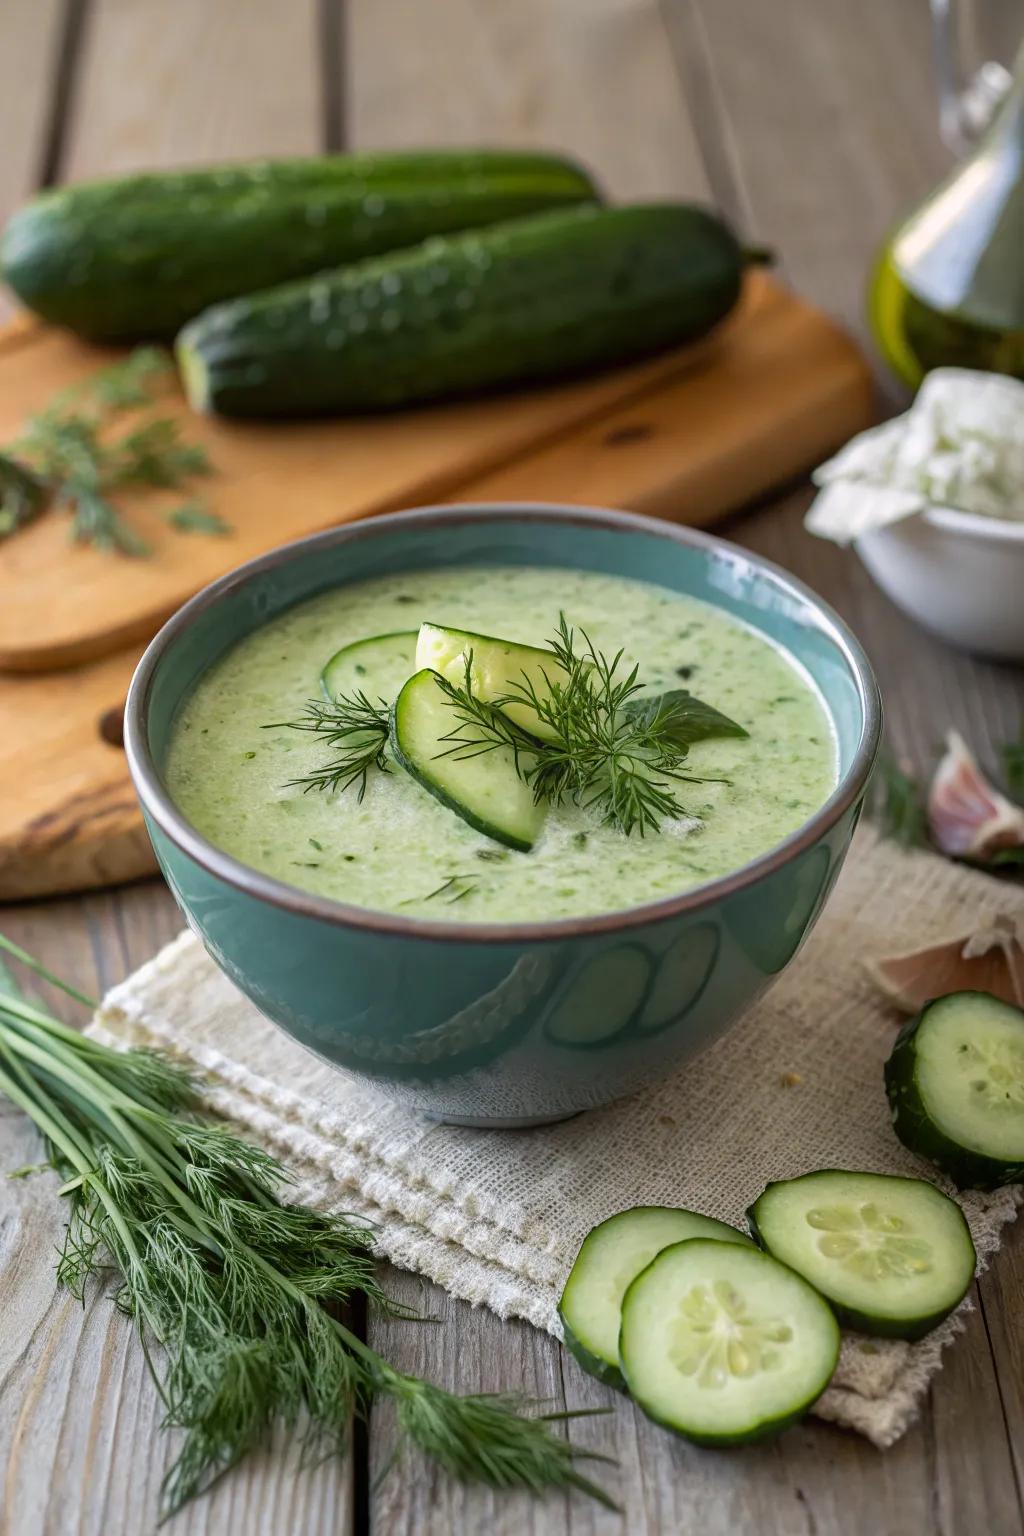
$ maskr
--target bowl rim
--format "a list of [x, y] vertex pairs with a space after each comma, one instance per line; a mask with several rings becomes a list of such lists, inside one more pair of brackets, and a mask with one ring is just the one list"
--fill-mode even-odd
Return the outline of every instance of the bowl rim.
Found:
[[[142, 807], [169, 840], [207, 872], [255, 899], [335, 926], [412, 939], [486, 944], [552, 941], [631, 930], [703, 908], [750, 886], [820, 840], [862, 795], [874, 762], [881, 733], [881, 702], [877, 683], [863, 648], [840, 616], [804, 583], [768, 559], [700, 530], [634, 514], [591, 506], [537, 502], [472, 502], [418, 507], [377, 516], [296, 539], [245, 562], [200, 590], [169, 618], [148, 645], [132, 677], [125, 707], [124, 745], [130, 774]], [[812, 608], [849, 669], [860, 698], [864, 724], [852, 762], [826, 802], [796, 830], [762, 854], [733, 871], [670, 897], [605, 913], [542, 920], [490, 922], [426, 919], [363, 907], [306, 892], [248, 866], [204, 838], [174, 805], [162, 782], [148, 743], [147, 717], [153, 681], [165, 653], [202, 614], [253, 579], [310, 551], [424, 526], [442, 527], [486, 521], [540, 521], [661, 538], [752, 566], [768, 574]]]
[[1024, 520], [999, 518], [936, 504], [928, 505], [922, 516], [925, 522], [944, 531], [983, 542], [1002, 543], [1024, 543]]

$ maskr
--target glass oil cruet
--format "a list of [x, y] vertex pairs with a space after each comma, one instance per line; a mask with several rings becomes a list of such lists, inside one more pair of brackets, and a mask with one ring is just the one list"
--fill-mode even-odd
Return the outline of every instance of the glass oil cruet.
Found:
[[[959, 62], [966, 32], [976, 40], [985, 20], [978, 5], [957, 7], [956, 0], [932, 0], [940, 92], [940, 121], [943, 138], [961, 160], [947, 179], [890, 234], [881, 250], [870, 282], [869, 309], [870, 324], [886, 362], [913, 388], [930, 368], [952, 365], [1024, 376], [1024, 43], [1020, 43], [1013, 69], [987, 60], [962, 83]], [[1001, 7], [1004, 22], [1009, 8], [1015, 29], [1024, 33], [1024, 7]]]

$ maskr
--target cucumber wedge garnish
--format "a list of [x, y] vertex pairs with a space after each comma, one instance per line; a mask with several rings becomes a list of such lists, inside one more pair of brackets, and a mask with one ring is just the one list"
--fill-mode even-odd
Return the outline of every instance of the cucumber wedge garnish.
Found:
[[734, 1445], [776, 1432], [801, 1417], [827, 1386], [837, 1363], [840, 1341], [838, 1324], [826, 1301], [800, 1276], [765, 1253], [738, 1244], [697, 1238], [664, 1249], [630, 1284], [623, 1301], [618, 1356], [629, 1392], [649, 1417], [700, 1444]]
[[320, 679], [321, 690], [329, 702], [335, 702], [341, 695], [350, 696], [357, 692], [367, 693], [375, 699], [379, 696], [389, 702], [394, 699], [405, 681], [415, 669], [417, 631], [387, 633], [358, 640], [336, 651], [323, 668]]
[[517, 774], [511, 750], [503, 747], [463, 758], [452, 752], [452, 742], [445, 739], [457, 723], [433, 670], [422, 669], [409, 678], [399, 693], [392, 711], [391, 742], [395, 758], [422, 786], [476, 830], [516, 850], [529, 851], [542, 828], [545, 806], [535, 803], [532, 790]]
[[903, 1027], [885, 1068], [885, 1080], [896, 1133], [907, 1148], [933, 1161], [960, 1187], [989, 1189], [1024, 1179], [1024, 1012], [985, 993], [961, 991], [933, 1001]]
[[567, 1346], [585, 1370], [607, 1384], [620, 1388], [625, 1384], [619, 1366], [618, 1348], [622, 1299], [631, 1281], [666, 1247], [688, 1239], [701, 1238], [753, 1246], [745, 1234], [715, 1219], [682, 1209], [656, 1206], [642, 1206], [620, 1212], [594, 1227], [585, 1239], [570, 1272], [558, 1307]]
[[976, 1254], [967, 1224], [958, 1205], [927, 1181], [870, 1173], [825, 1170], [770, 1184], [748, 1212], [751, 1229], [762, 1247], [803, 1276], [825, 1296], [841, 1320], [866, 1333], [908, 1339], [920, 1338], [945, 1318], [962, 1301], [974, 1275]]
[[[492, 703], [526, 680], [530, 681], [542, 698], [548, 692], [546, 678], [553, 680], [566, 676], [551, 651], [495, 637], [424, 622], [420, 629], [416, 649], [416, 667], [433, 669], [458, 686], [464, 683], [467, 657], [472, 656], [470, 676], [473, 693], [484, 702]], [[542, 739], [557, 739], [554, 733], [527, 704], [502, 704], [503, 713], [532, 734]]]

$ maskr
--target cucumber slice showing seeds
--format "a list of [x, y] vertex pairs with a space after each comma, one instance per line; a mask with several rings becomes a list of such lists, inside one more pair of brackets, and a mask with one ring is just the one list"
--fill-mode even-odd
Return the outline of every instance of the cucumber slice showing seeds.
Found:
[[770, 1184], [748, 1212], [752, 1232], [764, 1249], [802, 1275], [828, 1300], [841, 1320], [866, 1333], [908, 1339], [921, 1338], [954, 1310], [965, 1294], [975, 1273], [976, 1253], [963, 1213], [955, 1202], [924, 1180], [841, 1170], [825, 1170]]
[[902, 1029], [885, 1068], [885, 1080], [896, 1134], [909, 1149], [933, 1161], [961, 1188], [989, 1189], [1024, 1179], [1024, 1012], [982, 992], [954, 993], [930, 1003]]
[[451, 755], [451, 743], [443, 739], [457, 724], [452, 709], [437, 684], [437, 673], [425, 668], [412, 675], [402, 688], [392, 710], [391, 743], [395, 758], [422, 786], [476, 830], [514, 849], [527, 852], [533, 845], [544, 821], [545, 808], [535, 803], [532, 791], [518, 776], [510, 749], [500, 748], [466, 758]]
[[328, 701], [333, 703], [341, 694], [350, 695], [358, 691], [365, 693], [375, 702], [379, 696], [390, 704], [415, 668], [417, 631], [395, 632], [364, 638], [339, 649], [324, 666], [320, 679], [321, 690]]
[[630, 1393], [649, 1417], [700, 1444], [732, 1446], [778, 1431], [802, 1416], [828, 1385], [838, 1358], [840, 1336], [836, 1319], [824, 1299], [798, 1275], [765, 1253], [729, 1242], [694, 1239], [664, 1249], [630, 1285], [623, 1300], [619, 1350], [621, 1367]]
[[619, 1366], [618, 1347], [622, 1300], [629, 1285], [663, 1248], [687, 1239], [700, 1238], [753, 1246], [744, 1233], [712, 1218], [682, 1209], [654, 1206], [642, 1206], [622, 1211], [594, 1227], [585, 1239], [570, 1272], [558, 1307], [567, 1346], [586, 1371], [605, 1383], [621, 1389], [625, 1384]]

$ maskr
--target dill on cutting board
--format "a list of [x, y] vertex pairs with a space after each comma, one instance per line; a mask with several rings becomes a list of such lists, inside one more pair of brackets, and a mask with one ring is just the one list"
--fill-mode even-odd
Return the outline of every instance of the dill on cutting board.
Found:
[[[151, 553], [150, 546], [126, 521], [118, 498], [125, 489], [175, 490], [212, 471], [206, 449], [183, 439], [179, 423], [158, 411], [159, 394], [174, 373], [170, 357], [158, 348], [142, 347], [122, 361], [92, 375], [54, 397], [47, 407], [28, 419], [19, 438], [0, 453], [0, 539], [14, 533], [52, 506], [70, 513], [72, 540], [139, 558]], [[179, 531], [219, 534], [229, 531], [229, 525], [194, 499], [164, 513], [165, 522]]]
[[[183, 1068], [160, 1052], [140, 1048], [117, 1050], [70, 1028], [22, 996], [0, 963], [0, 1093], [25, 1112], [41, 1133], [70, 1211], [57, 1264], [58, 1281], [80, 1300], [88, 1283], [113, 1269], [121, 1276], [115, 1304], [136, 1326], [164, 1404], [163, 1424], [182, 1433], [162, 1488], [165, 1516], [267, 1440], [278, 1420], [302, 1434], [310, 1455], [344, 1451], [352, 1419], [383, 1399], [395, 1405], [400, 1433], [452, 1476], [502, 1489], [580, 1489], [614, 1509], [607, 1495], [579, 1471], [580, 1458], [608, 1460], [572, 1445], [557, 1424], [574, 1413], [523, 1414], [518, 1400], [500, 1394], [455, 1394], [392, 1366], [344, 1322], [340, 1308], [357, 1298], [412, 1320], [413, 1314], [389, 1301], [377, 1281], [372, 1231], [349, 1218], [281, 1201], [289, 1176], [271, 1156], [203, 1115], [196, 1084]], [[0, 934], [0, 947], [83, 1004], [91, 1003]]]

